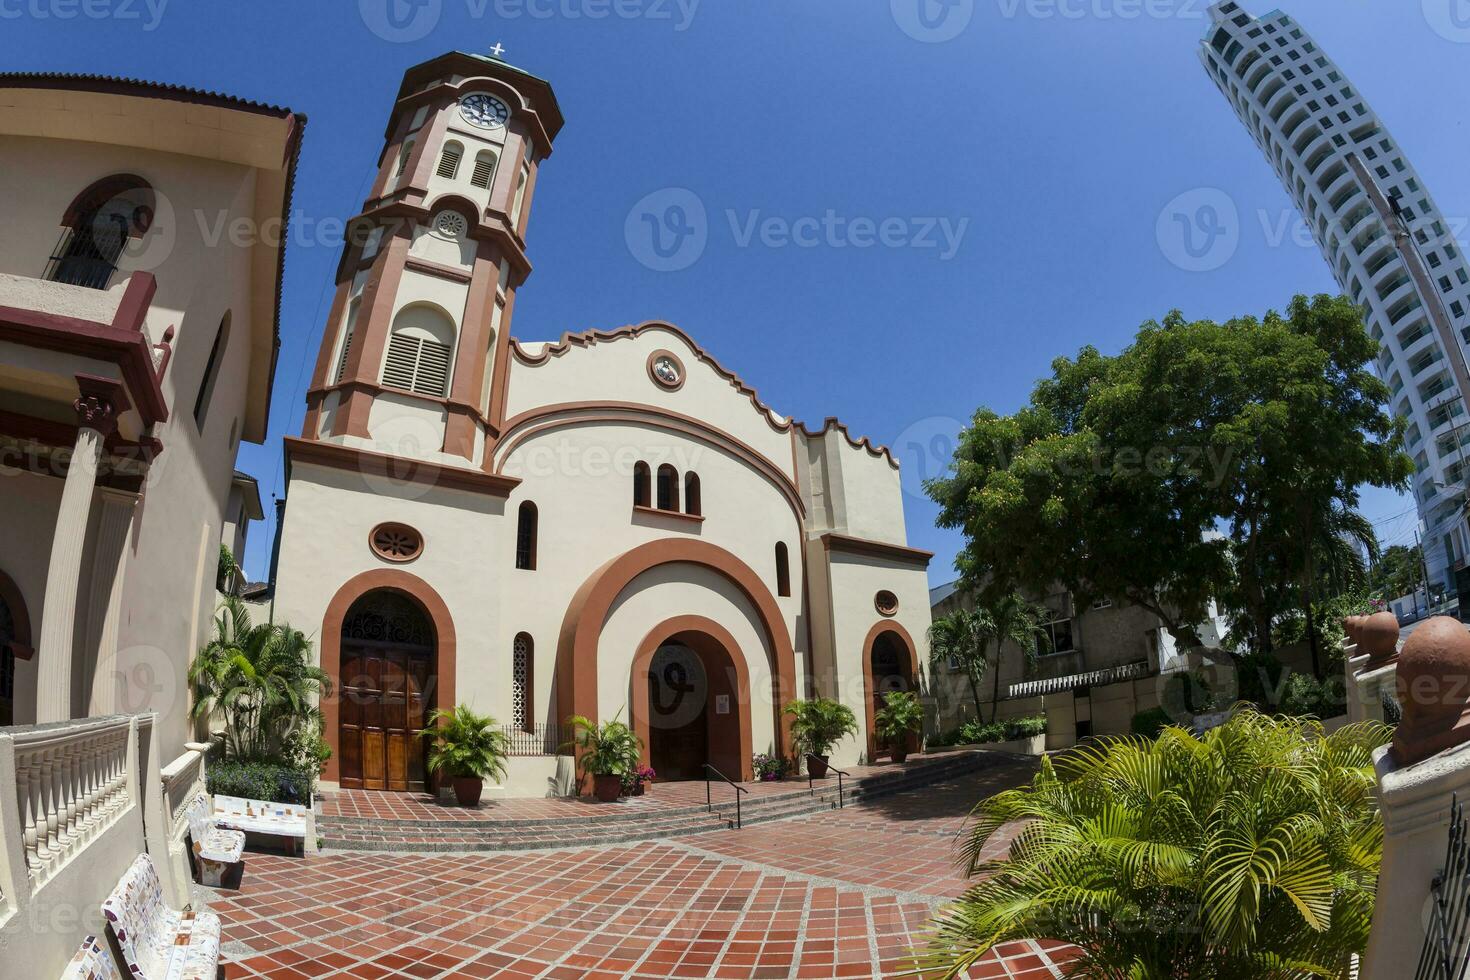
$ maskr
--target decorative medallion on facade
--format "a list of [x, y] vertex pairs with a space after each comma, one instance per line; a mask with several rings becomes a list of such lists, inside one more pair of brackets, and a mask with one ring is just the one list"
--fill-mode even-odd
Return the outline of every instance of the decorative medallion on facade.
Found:
[[495, 130], [503, 128], [510, 118], [510, 110], [506, 103], [496, 97], [482, 93], [474, 93], [461, 100], [459, 110], [462, 117], [472, 125], [482, 129]]
[[683, 364], [677, 356], [666, 350], [657, 350], [648, 359], [648, 369], [650, 376], [655, 383], [668, 390], [678, 390], [684, 384], [685, 376]]
[[874, 602], [877, 612], [886, 617], [891, 617], [897, 614], [899, 607], [899, 602], [897, 596], [889, 590], [881, 590], [876, 593]]
[[370, 537], [371, 548], [383, 560], [397, 563], [409, 562], [419, 557], [423, 549], [423, 538], [414, 528], [398, 523], [386, 523], [376, 526]]
[[468, 231], [468, 223], [464, 215], [456, 211], [446, 210], [438, 214], [434, 220], [434, 232], [443, 237], [457, 240], [462, 238]]

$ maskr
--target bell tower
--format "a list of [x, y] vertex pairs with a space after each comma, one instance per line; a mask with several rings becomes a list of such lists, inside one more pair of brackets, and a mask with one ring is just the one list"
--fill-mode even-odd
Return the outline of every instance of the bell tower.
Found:
[[351, 220], [336, 278], [336, 290], [308, 395], [302, 439], [455, 467], [479, 468], [502, 427], [511, 322], [516, 293], [531, 271], [524, 240], [540, 166], [564, 122], [550, 84], [495, 57], [453, 52], [408, 70], [390, 115], [373, 188], [360, 213]]

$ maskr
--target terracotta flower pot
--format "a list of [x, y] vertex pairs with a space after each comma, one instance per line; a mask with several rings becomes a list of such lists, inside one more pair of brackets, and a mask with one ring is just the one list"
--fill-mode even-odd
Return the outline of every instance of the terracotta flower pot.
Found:
[[453, 789], [457, 803], [462, 807], [477, 807], [481, 799], [483, 790], [483, 781], [477, 776], [455, 776], [452, 780]]
[[891, 749], [891, 759], [894, 764], [902, 764], [906, 762], [909, 752], [907, 745], [902, 745]]
[[820, 756], [813, 755], [807, 757], [808, 770], [812, 778], [817, 779], [827, 778], [828, 770], [828, 757], [824, 755]]
[[609, 775], [597, 774], [594, 778], [594, 797], [601, 802], [615, 802], [620, 798], [622, 791], [622, 780], [620, 775], [614, 774]]

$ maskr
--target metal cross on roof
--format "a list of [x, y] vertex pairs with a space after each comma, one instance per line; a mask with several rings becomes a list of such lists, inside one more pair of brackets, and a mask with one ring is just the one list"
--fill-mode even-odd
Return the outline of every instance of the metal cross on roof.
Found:
[[490, 50], [491, 55], [498, 60], [501, 59], [506, 50], [500, 42], [498, 42]]

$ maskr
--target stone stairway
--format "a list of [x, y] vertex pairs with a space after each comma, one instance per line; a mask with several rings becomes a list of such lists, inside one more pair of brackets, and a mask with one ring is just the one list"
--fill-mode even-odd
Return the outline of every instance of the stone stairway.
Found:
[[[323, 851], [481, 852], [563, 848], [674, 838], [736, 828], [735, 789], [717, 781], [710, 785], [713, 806], [708, 810], [702, 802], [671, 805], [645, 797], [603, 807], [589, 807], [590, 814], [544, 819], [379, 819], [317, 815], [317, 832]], [[925, 763], [861, 778], [843, 780], [842, 804], [849, 805], [881, 795], [906, 791], [982, 769], [1013, 757], [1000, 753], [966, 752], [934, 757]], [[746, 794], [741, 800], [740, 816], [742, 827], [834, 810], [840, 805], [836, 773], [809, 786], [803, 781], [786, 783], [790, 790], [761, 787], [762, 792]]]

